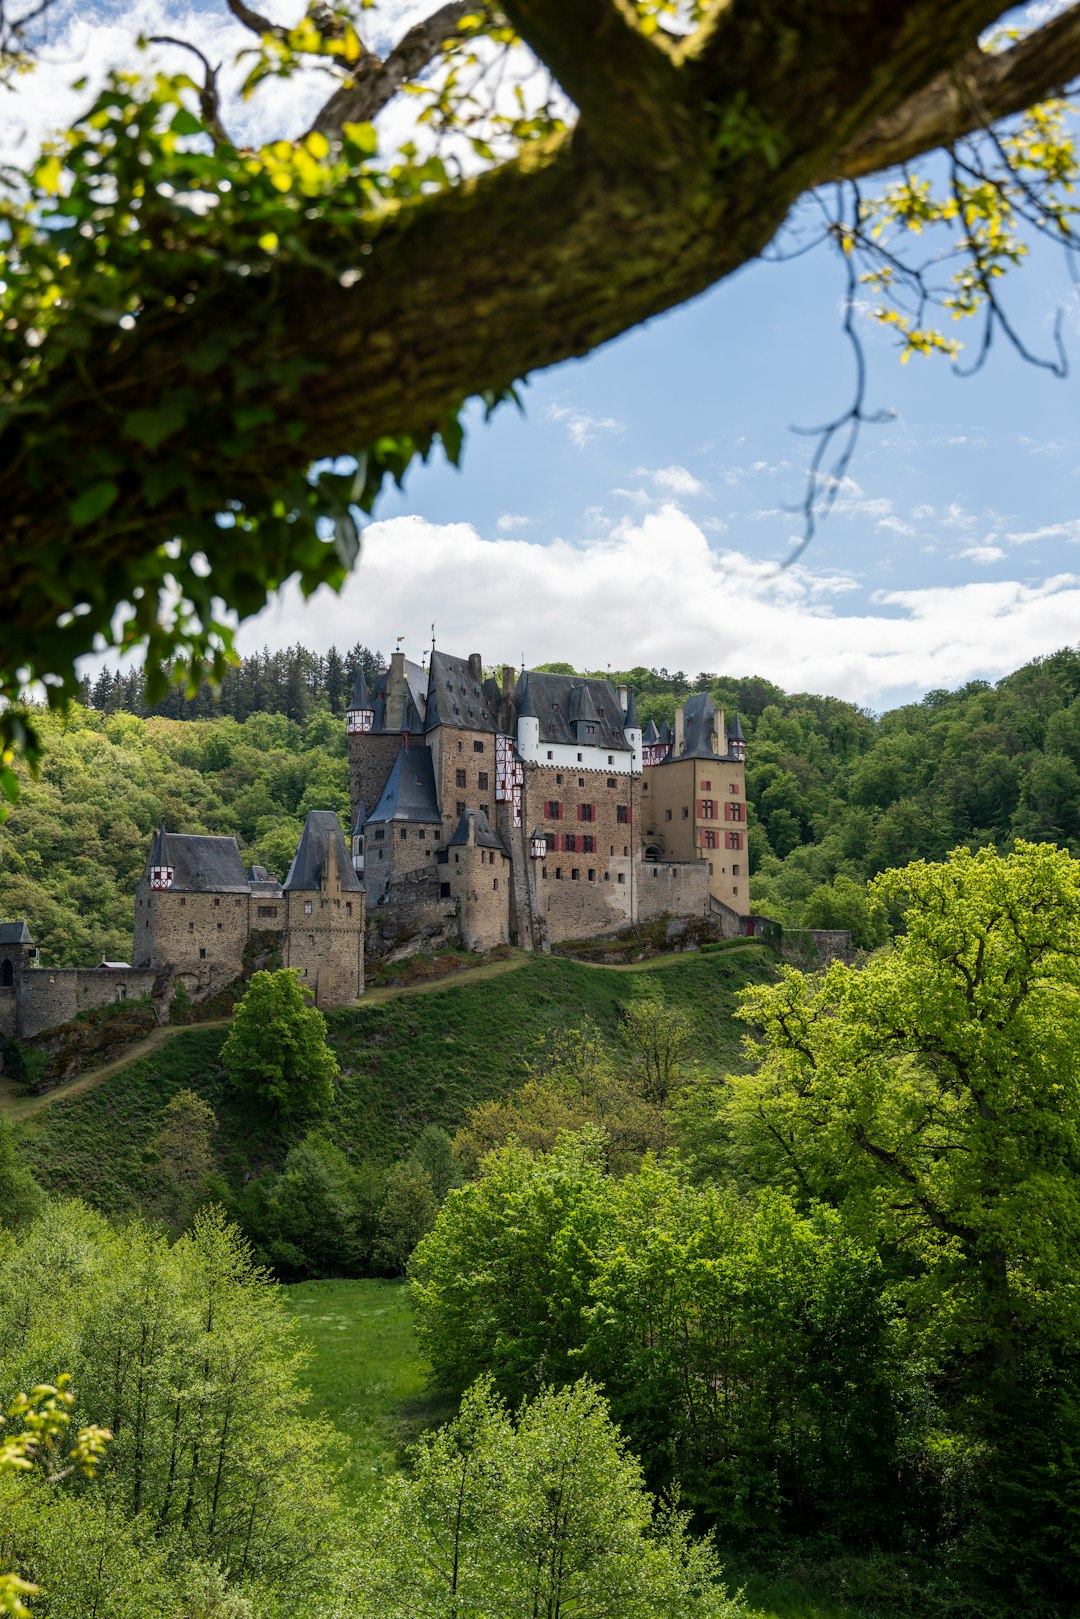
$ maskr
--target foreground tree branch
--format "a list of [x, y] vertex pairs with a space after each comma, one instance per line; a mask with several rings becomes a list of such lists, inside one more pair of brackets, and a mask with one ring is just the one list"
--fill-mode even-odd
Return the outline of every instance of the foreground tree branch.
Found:
[[[919, 155], [954, 128], [937, 86], [972, 74], [976, 39], [997, 17], [1001, 0], [773, 0], [727, 0], [682, 44], [637, 30], [628, 0], [506, 0], [504, 12], [582, 110], [576, 127], [524, 144], [517, 157], [465, 182], [381, 191], [369, 148], [340, 136], [340, 180], [321, 190], [328, 138], [368, 118], [430, 62], [463, 21], [462, 5], [444, 5], [378, 64], [363, 58], [305, 142], [201, 161], [158, 148], [124, 117], [132, 257], [119, 259], [131, 311], [120, 320], [70, 277], [60, 297], [50, 290], [52, 239], [22, 224], [22, 252], [41, 257], [47, 350], [31, 297], [24, 328], [4, 328], [13, 386], [0, 422], [0, 496], [6, 520], [0, 559], [0, 614], [6, 624], [0, 694], [17, 692], [21, 677], [54, 674], [70, 690], [72, 660], [109, 629], [117, 601], [136, 604], [130, 640], [149, 635], [152, 656], [207, 650], [214, 592], [244, 614], [285, 578], [339, 582], [356, 549], [354, 505], [370, 506], [385, 472], [399, 475], [437, 432], [456, 455], [459, 411], [470, 395], [494, 401], [525, 373], [580, 354], [708, 288], [762, 252], [801, 195], [849, 166]], [[1000, 112], [1059, 85], [1075, 57], [1078, 6], [1012, 51], [976, 60], [979, 95]], [[161, 546], [172, 540], [181, 550], [172, 572], [198, 617], [161, 631], [157, 597], [170, 572]], [[74, 246], [113, 229], [94, 160], [80, 195], [90, 230], [73, 236]], [[231, 177], [217, 211], [192, 213], [170, 197], [217, 184], [222, 163]], [[346, 454], [359, 458], [357, 480], [308, 483], [307, 467]], [[229, 8], [258, 32], [266, 21], [236, 0]], [[312, 203], [281, 211], [306, 186]], [[335, 544], [321, 543], [331, 517]]]
[[1080, 5], [1075, 5], [1006, 51], [991, 54], [975, 47], [887, 116], [875, 122], [837, 154], [832, 178], [859, 178], [882, 169], [907, 162], [936, 147], [946, 145], [1025, 109], [1036, 101], [1064, 91], [1080, 74]]

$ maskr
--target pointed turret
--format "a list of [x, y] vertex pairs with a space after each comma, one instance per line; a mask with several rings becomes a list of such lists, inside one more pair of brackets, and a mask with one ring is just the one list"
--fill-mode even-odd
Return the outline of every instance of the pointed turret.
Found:
[[519, 680], [516, 693], [517, 707], [517, 750], [523, 760], [535, 760], [539, 758], [540, 748], [540, 723], [529, 674], [524, 672]]
[[151, 889], [161, 891], [171, 889], [174, 878], [174, 866], [169, 856], [168, 837], [163, 821], [154, 839], [149, 858], [149, 883]]
[[635, 695], [631, 688], [628, 696], [623, 724], [623, 733], [631, 749], [632, 761], [632, 772], [638, 772], [644, 767], [643, 735], [637, 713]]
[[727, 728], [728, 753], [736, 759], [741, 760], [745, 759], [745, 740], [738, 712], [734, 710], [731, 724]]
[[647, 746], [655, 744], [659, 742], [660, 736], [654, 721], [651, 717], [643, 733], [643, 743]]
[[347, 734], [361, 734], [370, 732], [373, 728], [375, 703], [369, 689], [364, 670], [361, 664], [347, 711]]
[[635, 692], [631, 689], [629, 693], [624, 722], [624, 730], [640, 729], [636, 707]]

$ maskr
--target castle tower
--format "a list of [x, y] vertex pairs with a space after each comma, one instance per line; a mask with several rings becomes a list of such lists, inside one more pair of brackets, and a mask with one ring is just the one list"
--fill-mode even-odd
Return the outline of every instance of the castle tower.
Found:
[[199, 991], [220, 988], [240, 976], [248, 936], [252, 890], [235, 838], [168, 833], [163, 825], [155, 835], [136, 893], [132, 963], [137, 967], [170, 966], [190, 979], [189, 988]]
[[447, 866], [452, 896], [458, 901], [461, 938], [466, 949], [487, 951], [509, 940], [511, 856], [501, 837], [492, 828], [483, 810], [469, 808], [463, 812], [457, 827], [447, 844]]
[[364, 990], [365, 890], [352, 864], [337, 815], [330, 811], [310, 811], [284, 887], [288, 926], [284, 938], [284, 965], [298, 973], [301, 983], [311, 990], [319, 1007], [350, 1005]]
[[0, 923], [0, 988], [13, 988], [18, 974], [31, 966], [37, 953], [25, 919], [9, 923]]
[[529, 677], [526, 673], [517, 706], [517, 751], [522, 760], [537, 760], [540, 756], [540, 726], [539, 717], [531, 694]]
[[623, 724], [623, 731], [632, 753], [632, 773], [639, 774], [643, 767], [643, 734], [638, 717], [634, 692], [631, 690], [629, 694]]

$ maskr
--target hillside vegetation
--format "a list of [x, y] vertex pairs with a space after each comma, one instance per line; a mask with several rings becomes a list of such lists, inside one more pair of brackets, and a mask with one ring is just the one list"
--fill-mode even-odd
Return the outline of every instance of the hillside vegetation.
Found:
[[[329, 1035], [343, 1069], [323, 1132], [355, 1164], [388, 1165], [409, 1151], [427, 1125], [455, 1132], [476, 1103], [506, 1094], [521, 1084], [550, 1032], [589, 1020], [614, 1039], [620, 1020], [619, 1005], [649, 997], [680, 1009], [693, 1032], [687, 1061], [713, 1076], [739, 1064], [744, 1027], [734, 1021], [735, 996], [745, 985], [768, 981], [774, 971], [768, 950], [752, 945], [741, 951], [687, 956], [663, 966], [627, 971], [593, 968], [554, 958], [530, 958], [516, 971], [443, 989], [329, 1014]], [[106, 1212], [120, 1214], [154, 1204], [157, 1158], [154, 1145], [169, 1100], [188, 1087], [212, 1104], [219, 1122], [215, 1151], [218, 1171], [235, 1195], [252, 1176], [279, 1169], [301, 1130], [277, 1129], [260, 1107], [241, 1104], [229, 1093], [219, 1055], [228, 1030], [193, 1028], [178, 1034], [157, 1051], [68, 1100], [59, 1099], [21, 1127], [25, 1155], [46, 1190], [81, 1197]]]
[[[1046, 839], [1080, 852], [1080, 652], [1064, 650], [1025, 666], [993, 687], [981, 681], [878, 716], [835, 698], [785, 692], [760, 676], [741, 679], [634, 668], [611, 676], [636, 688], [642, 720], [673, 718], [675, 705], [693, 690], [708, 690], [728, 714], [737, 707], [746, 730], [750, 850], [754, 908], [791, 926], [851, 927], [861, 945], [877, 943], [881, 928], [867, 914], [863, 885], [880, 871], [916, 858], [938, 859], [955, 846]], [[74, 965], [130, 954], [134, 887], [153, 829], [163, 819], [176, 831], [234, 834], [246, 855], [284, 876], [309, 808], [349, 809], [344, 713], [351, 669], [376, 657], [364, 648], [322, 659], [295, 647], [290, 653], [246, 659], [221, 692], [166, 699], [169, 713], [143, 716], [140, 680], [99, 680], [87, 694], [98, 707], [74, 707], [67, 721], [40, 715], [47, 750], [40, 781], [23, 778], [21, 797], [0, 833], [0, 919], [26, 916], [49, 964]]]

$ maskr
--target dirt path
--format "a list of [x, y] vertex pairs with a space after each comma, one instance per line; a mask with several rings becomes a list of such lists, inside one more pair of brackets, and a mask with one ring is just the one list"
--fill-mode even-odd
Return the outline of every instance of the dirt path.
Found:
[[[0, 1112], [12, 1122], [20, 1122], [40, 1113], [55, 1102], [76, 1096], [94, 1087], [158, 1049], [170, 1039], [191, 1029], [227, 1028], [232, 1019], [224, 1018], [199, 1023], [161, 1027], [111, 1061], [41, 1095], [27, 1095], [21, 1092], [16, 1082], [0, 1076]], [[462, 985], [491, 979], [520, 969], [534, 957], [522, 951], [515, 952], [497, 961], [451, 973], [441, 978], [395, 987], [376, 987], [367, 991], [355, 1005], [363, 1008], [414, 995], [438, 993]], [[604, 971], [629, 972], [667, 968], [697, 956], [698, 952], [677, 952], [641, 962], [623, 963], [574, 962], [576, 965]], [[758, 941], [749, 940], [728, 953], [762, 948]]]

